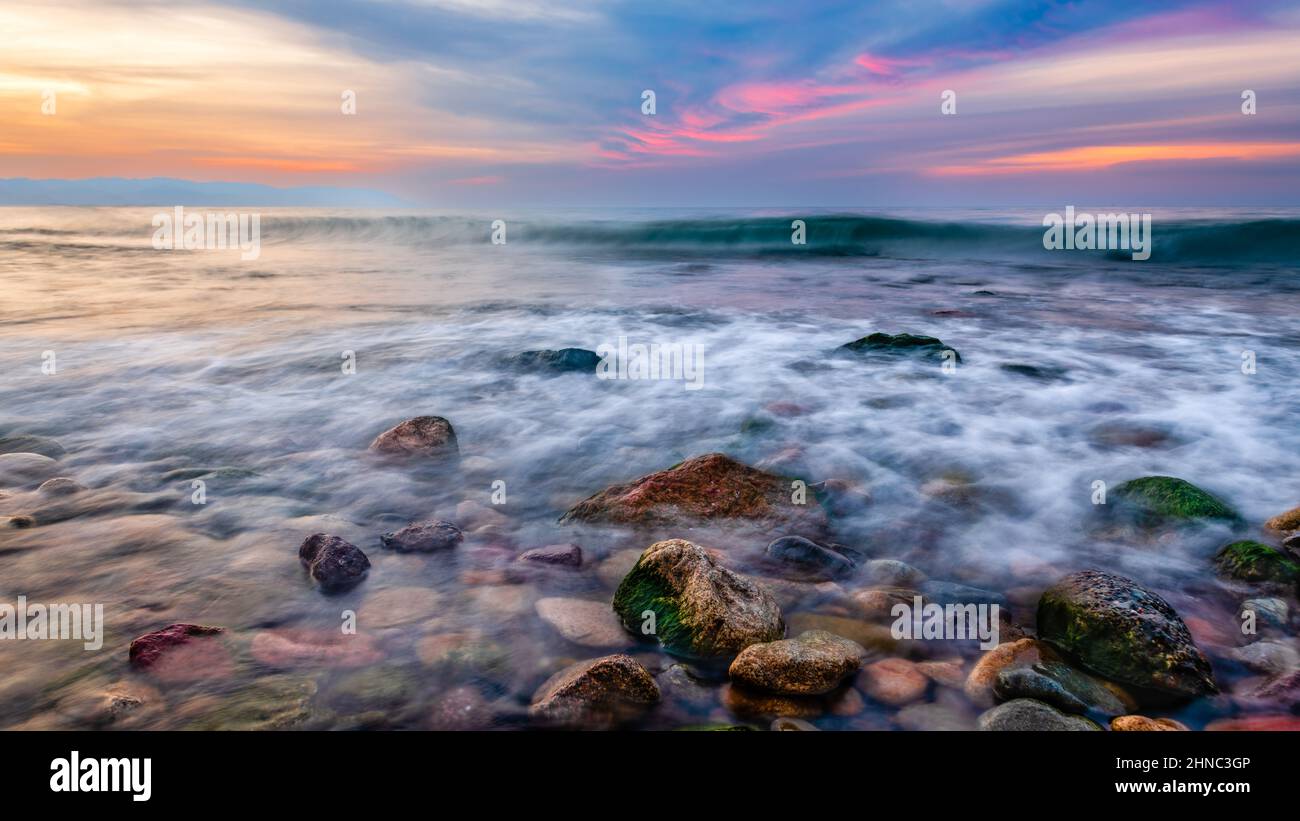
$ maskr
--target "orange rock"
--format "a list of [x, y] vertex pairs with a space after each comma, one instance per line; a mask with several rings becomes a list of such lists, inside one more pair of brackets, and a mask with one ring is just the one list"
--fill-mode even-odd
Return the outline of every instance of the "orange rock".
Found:
[[1188, 727], [1174, 720], [1166, 718], [1158, 718], [1154, 719], [1139, 715], [1125, 715], [1116, 717], [1111, 720], [1110, 726], [1113, 731], [1189, 731]]
[[875, 700], [891, 706], [901, 706], [917, 700], [925, 694], [929, 684], [927, 676], [919, 670], [916, 663], [900, 658], [888, 658], [866, 666], [862, 670], [858, 679], [858, 685], [866, 694]]

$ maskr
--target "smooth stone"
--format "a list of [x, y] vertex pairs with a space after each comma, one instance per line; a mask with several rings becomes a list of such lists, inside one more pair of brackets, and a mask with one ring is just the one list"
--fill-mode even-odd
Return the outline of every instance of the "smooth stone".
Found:
[[1085, 713], [1089, 707], [1057, 681], [1032, 667], [1019, 667], [1000, 671], [994, 684], [993, 692], [996, 699], [1000, 701], [1008, 701], [1020, 698], [1028, 698], [1046, 702], [1068, 713]]
[[904, 707], [892, 717], [894, 721], [902, 730], [917, 731], [937, 731], [958, 732], [975, 730], [975, 717], [955, 706], [932, 702], [930, 703], [914, 703]]
[[1185, 623], [1165, 600], [1129, 579], [1104, 572], [1091, 570], [1070, 574], [1043, 593], [1038, 606], [1037, 625], [1040, 637], [1096, 674], [1143, 693], [1174, 699], [1188, 699], [1219, 692], [1208, 660], [1197, 647]]
[[630, 656], [620, 654], [577, 663], [555, 674], [538, 689], [533, 698], [530, 714], [544, 724], [598, 728], [614, 727], [641, 716], [660, 700], [660, 692], [654, 680], [646, 669]]
[[983, 713], [977, 720], [977, 728], [982, 731], [1092, 731], [1101, 729], [1097, 724], [1083, 717], [1067, 714], [1048, 704], [1032, 699], [1022, 698], [1003, 703]]
[[1126, 715], [1113, 718], [1110, 723], [1111, 731], [1189, 731], [1188, 727], [1172, 719], [1166, 718], [1150, 718], [1140, 715]]
[[726, 709], [742, 719], [771, 719], [781, 717], [787, 717], [804, 719], [820, 717], [827, 712], [827, 706], [822, 698], [811, 696], [793, 696], [754, 691], [728, 682], [721, 688], [721, 700]]
[[849, 596], [865, 617], [875, 620], [887, 619], [892, 623], [894, 619], [893, 608], [901, 604], [910, 608], [914, 606], [915, 598], [921, 595], [919, 591], [903, 588], [869, 588], [855, 591]]
[[370, 562], [364, 553], [354, 545], [337, 536], [321, 533], [308, 536], [299, 548], [299, 557], [302, 564], [307, 567], [310, 576], [323, 592], [337, 592], [353, 588], [367, 577], [370, 567]]
[[38, 488], [38, 493], [48, 496], [63, 496], [72, 495], [86, 490], [85, 486], [68, 477], [57, 477], [45, 481]]
[[274, 667], [289, 667], [298, 666], [339, 668], [362, 667], [374, 664], [384, 657], [373, 637], [361, 633], [345, 634], [338, 630], [303, 628], [279, 628], [260, 631], [253, 636], [250, 647], [251, 656], [261, 664]]
[[1045, 659], [1055, 658], [1055, 653], [1035, 639], [1024, 638], [1011, 642], [1002, 644], [987, 651], [975, 664], [966, 680], [963, 689], [969, 699], [979, 707], [990, 707], [994, 702], [993, 687], [1000, 672], [1014, 665], [1029, 666]]
[[453, 427], [447, 419], [439, 416], [421, 416], [403, 422], [378, 435], [371, 443], [369, 449], [373, 452], [387, 456], [404, 457], [417, 457], [441, 460], [459, 457], [458, 443]]
[[793, 614], [788, 621], [790, 633], [797, 634], [811, 630], [822, 630], [853, 641], [867, 650], [880, 653], [893, 653], [901, 643], [892, 636], [889, 626], [849, 617], [804, 612]]
[[861, 646], [847, 639], [822, 631], [807, 631], [795, 638], [750, 645], [740, 652], [729, 667], [728, 674], [732, 681], [747, 688], [783, 695], [820, 695], [835, 689], [843, 680], [858, 670], [865, 652]]
[[532, 562], [555, 566], [578, 567], [582, 566], [583, 556], [581, 548], [578, 544], [568, 543], [564, 544], [555, 544], [527, 550], [518, 557], [518, 561]]
[[764, 551], [768, 557], [792, 568], [797, 572], [827, 580], [837, 578], [852, 572], [855, 566], [852, 560], [831, 549], [799, 536], [786, 536], [773, 540]]
[[642, 635], [648, 612], [654, 615], [654, 636], [669, 653], [696, 658], [733, 657], [749, 645], [780, 639], [784, 634], [784, 624], [778, 604], [769, 592], [718, 564], [708, 552], [693, 543], [676, 539], [656, 543], [647, 548], [634, 567], [622, 581], [614, 597], [613, 606], [627, 629], [635, 635]]
[[382, 589], [367, 595], [358, 609], [357, 626], [362, 630], [387, 628], [429, 619], [438, 614], [442, 598], [437, 591], [427, 588], [407, 586]]
[[1239, 648], [1233, 648], [1230, 652], [1231, 657], [1253, 671], [1264, 673], [1283, 673], [1300, 668], [1300, 652], [1292, 644], [1279, 641], [1261, 640]]
[[621, 647], [632, 643], [635, 639], [627, 633], [609, 605], [605, 603], [571, 598], [548, 597], [540, 599], [534, 604], [537, 614], [560, 633], [567, 640], [587, 647]]
[[1253, 613], [1257, 622], [1280, 628], [1285, 628], [1289, 621], [1289, 606], [1285, 600], [1277, 597], [1247, 599], [1242, 604], [1238, 614]]
[[956, 689], [963, 689], [967, 678], [967, 674], [960, 659], [952, 660], [934, 660], [918, 662], [917, 669], [933, 681], [944, 686]]
[[28, 435], [19, 435], [7, 437], [0, 437], [0, 454], [21, 453], [32, 453], [56, 460], [62, 458], [66, 453], [66, 449], [57, 441], [48, 437]]
[[888, 706], [900, 707], [922, 698], [928, 689], [930, 679], [921, 671], [916, 663], [900, 658], [888, 658], [864, 666], [857, 679], [857, 685], [867, 696]]
[[47, 479], [58, 470], [58, 463], [49, 457], [34, 453], [5, 453], [0, 456], [0, 485], [22, 485]]
[[450, 522], [439, 520], [429, 520], [411, 524], [396, 531], [383, 534], [380, 538], [381, 544], [386, 548], [400, 552], [419, 552], [426, 553], [453, 549], [463, 541], [464, 535], [458, 526]]
[[868, 584], [880, 586], [903, 588], [913, 588], [927, 580], [926, 574], [905, 562], [891, 559], [873, 559], [864, 563], [862, 574]]
[[972, 604], [997, 605], [1004, 610], [1008, 608], [1008, 600], [1001, 594], [953, 582], [931, 580], [922, 583], [918, 589], [927, 603], [933, 602], [942, 605], [963, 605]]

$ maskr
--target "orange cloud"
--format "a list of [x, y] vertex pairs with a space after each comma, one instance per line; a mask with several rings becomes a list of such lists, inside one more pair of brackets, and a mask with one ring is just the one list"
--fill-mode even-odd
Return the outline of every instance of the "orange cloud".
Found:
[[940, 166], [930, 169], [931, 174], [940, 176], [989, 175], [1050, 171], [1090, 171], [1126, 163], [1226, 159], [1250, 161], [1300, 155], [1300, 143], [1209, 143], [1205, 144], [1160, 144], [1083, 146], [1053, 151], [1027, 153], [987, 159], [973, 164]]

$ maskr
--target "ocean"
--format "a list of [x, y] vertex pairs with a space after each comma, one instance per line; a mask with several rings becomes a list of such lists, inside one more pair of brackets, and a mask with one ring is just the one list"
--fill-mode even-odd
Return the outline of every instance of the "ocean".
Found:
[[[0, 208], [0, 437], [47, 436], [63, 451], [41, 477], [69, 476], [86, 490], [52, 500], [25, 476], [1, 475], [0, 552], [0, 601], [102, 603], [106, 630], [101, 650], [70, 641], [0, 641], [0, 728], [445, 727], [448, 714], [473, 715], [472, 727], [527, 728], [533, 691], [563, 665], [599, 654], [538, 616], [539, 599], [607, 602], [638, 551], [661, 538], [715, 539], [708, 528], [637, 529], [560, 524], [565, 509], [600, 490], [714, 451], [774, 472], [853, 487], [855, 500], [833, 518], [833, 538], [864, 558], [901, 559], [929, 576], [1004, 595], [1013, 625], [1032, 626], [1037, 594], [1056, 577], [1086, 567], [1121, 573], [1160, 593], [1190, 625], [1227, 690], [1253, 676], [1234, 657], [1241, 591], [1216, 579], [1211, 560], [1227, 533], [1134, 544], [1087, 527], [1094, 488], [1148, 475], [1180, 476], [1233, 505], [1251, 528], [1300, 502], [1300, 210], [1128, 209], [1153, 213], [1152, 258], [1135, 262], [1127, 252], [1044, 250], [1042, 217], [1065, 206], [1018, 210], [670, 209], [455, 214], [304, 209], [190, 209], [260, 213], [260, 254], [243, 261], [238, 250], [155, 250], [152, 208]], [[663, 678], [664, 701], [636, 727], [767, 721], [765, 708], [741, 705], [722, 682], [628, 636], [625, 648]], [[621, 343], [694, 347], [701, 378], [615, 379], [521, 368], [509, 358], [526, 350], [616, 347]], [[379, 432], [415, 415], [442, 415], [454, 425], [462, 458], [457, 468], [422, 472], [370, 459], [365, 448]], [[126, 663], [131, 639], [176, 622], [225, 627], [221, 648], [165, 682], [141, 676]], [[365, 583], [329, 597], [308, 584], [296, 551], [315, 532], [335, 533], [363, 549], [373, 565]], [[950, 372], [906, 358], [867, 363], [832, 352], [872, 332], [934, 335], [961, 355]], [[787, 624], [856, 617], [847, 602], [866, 582], [851, 576], [781, 594]], [[895, 707], [849, 695], [805, 716], [822, 729], [910, 729]], [[394, 554], [377, 537], [426, 517], [457, 522], [466, 538], [453, 552]], [[583, 567], [521, 570], [520, 551], [569, 541], [582, 546]], [[925, 698], [949, 721], [979, 714], [959, 688], [933, 686]], [[724, 550], [731, 569], [762, 579], [764, 538]], [[1195, 727], [1235, 709], [1224, 699], [1199, 701], [1172, 715]], [[341, 652], [332, 642], [352, 612], [364, 649]], [[970, 664], [980, 650], [962, 644], [935, 656]], [[793, 220], [805, 221], [806, 244], [791, 243]], [[493, 220], [505, 221], [505, 243], [492, 244]]]

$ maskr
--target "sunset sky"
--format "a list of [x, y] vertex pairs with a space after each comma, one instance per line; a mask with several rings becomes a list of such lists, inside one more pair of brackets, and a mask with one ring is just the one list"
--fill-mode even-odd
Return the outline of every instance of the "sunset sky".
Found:
[[[6, 0], [0, 7], [0, 178], [154, 177], [370, 188], [422, 205], [983, 205], [1051, 203], [1300, 205], [1300, 4], [1292, 2], [906, 2], [443, 0], [251, 3]], [[941, 92], [955, 91], [957, 115], [941, 115]], [[1257, 93], [1257, 115], [1242, 115], [1244, 89]], [[640, 112], [645, 88], [657, 93], [656, 115]], [[356, 116], [340, 112], [344, 90], [356, 92]], [[41, 105], [52, 90], [56, 113], [44, 114]]]

